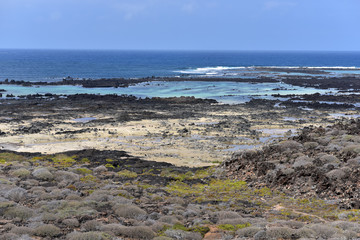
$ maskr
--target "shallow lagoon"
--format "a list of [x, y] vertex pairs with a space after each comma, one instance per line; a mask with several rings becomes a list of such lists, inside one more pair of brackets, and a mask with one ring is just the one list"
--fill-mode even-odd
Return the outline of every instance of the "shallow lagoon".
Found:
[[222, 103], [242, 103], [248, 101], [252, 98], [256, 97], [272, 99], [271, 94], [310, 94], [318, 92], [322, 94], [335, 90], [326, 90], [294, 86], [280, 82], [276, 83], [259, 83], [227, 82], [212, 82], [186, 81], [168, 82], [160, 81], [158, 82], [147, 82], [138, 84], [124, 88], [84, 88], [80, 86], [35, 86], [29, 87], [14, 85], [3, 85], [0, 87], [6, 90], [3, 95], [11, 94], [17, 96], [32, 94], [44, 94], [49, 93], [61, 95], [80, 94], [116, 94], [120, 95], [125, 94], [143, 98], [148, 97], [169, 97], [192, 96], [199, 98], [205, 98], [214, 99]]

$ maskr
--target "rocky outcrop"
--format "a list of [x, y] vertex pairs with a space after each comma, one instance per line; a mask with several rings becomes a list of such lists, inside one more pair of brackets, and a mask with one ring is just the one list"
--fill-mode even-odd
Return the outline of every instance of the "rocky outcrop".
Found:
[[244, 180], [252, 186], [257, 187], [267, 186], [275, 190], [279, 190], [297, 197], [318, 197], [325, 199], [337, 200], [346, 208], [360, 208], [360, 120], [350, 120], [348, 121], [341, 121], [332, 126], [326, 127], [308, 128], [304, 128], [299, 135], [292, 137], [285, 141], [279, 142], [269, 145], [257, 150], [252, 150], [236, 153], [228, 160], [223, 163], [220, 167], [225, 169], [228, 177]]

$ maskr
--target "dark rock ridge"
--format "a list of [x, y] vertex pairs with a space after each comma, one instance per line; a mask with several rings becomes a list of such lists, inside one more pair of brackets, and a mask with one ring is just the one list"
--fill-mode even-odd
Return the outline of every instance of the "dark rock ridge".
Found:
[[279, 94], [275, 94], [271, 95], [274, 97], [281, 98], [290, 98], [291, 101], [297, 100], [316, 101], [338, 102], [355, 103], [356, 103], [360, 102], [360, 96], [357, 94], [331, 95], [322, 95], [319, 93], [315, 93], [313, 94], [307, 94], [299, 95], [289, 94], [283, 95]]
[[116, 87], [114, 88], [122, 87], [126, 87], [140, 83], [146, 82], [161, 81], [201, 81], [210, 82], [208, 81], [217, 82], [223, 81], [230, 82], [248, 82], [255, 83], [274, 82], [278, 82], [278, 80], [270, 78], [256, 78], [252, 79], [246, 78], [207, 78], [181, 77], [183, 78], [175, 77], [150, 77], [146, 78], [133, 79], [117, 78], [112, 78], [92, 79], [80, 80], [69, 78], [63, 79], [62, 81], [52, 82], [35, 82], [19, 80], [10, 80], [1, 81], [0, 84], [18, 85], [27, 86], [43, 86], [72, 85], [79, 85], [86, 88], [93, 88]]
[[315, 77], [301, 76], [298, 76], [294, 77], [285, 77], [281, 80], [285, 83], [297, 86], [308, 87], [312, 87], [320, 89], [329, 89], [333, 88], [343, 90], [347, 90], [351, 89], [358, 90], [360, 89], [360, 78], [357, 76], [334, 77]]
[[334, 200], [340, 203], [343, 208], [360, 208], [360, 119], [355, 120], [344, 120], [337, 122], [334, 126], [304, 128], [298, 136], [292, 137], [285, 141], [274, 143], [257, 150], [252, 150], [236, 153], [228, 160], [223, 163], [220, 167], [226, 170], [228, 177], [244, 180], [252, 186], [257, 187], [267, 186], [274, 190], [278, 190], [297, 197], [319, 197], [326, 200]]
[[[324, 76], [302, 76], [291, 76], [271, 77], [263, 76], [255, 78], [246, 78], [240, 77], [236, 78], [220, 77], [189, 77], [185, 76], [177, 77], [150, 77], [134, 79], [118, 78], [85, 79], [80, 79], [66, 78], [61, 81], [53, 82], [43, 82], [39, 81], [37, 82], [18, 80], [10, 80], [0, 81], [0, 84], [31, 86], [44, 86], [48, 85], [52, 86], [61, 85], [79, 85], [86, 88], [121, 87], [126, 87], [140, 83], [159, 81], [193, 81], [216, 82], [237, 82], [260, 83], [270, 83], [281, 82], [296, 86], [307, 87], [311, 87], [321, 89], [329, 89], [333, 88], [348, 92], [349, 91], [356, 92], [360, 90], [360, 78], [356, 75], [334, 77]], [[311, 70], [291, 70], [289, 69], [284, 72], [298, 72], [316, 74], [322, 73], [321, 71]], [[279, 69], [279, 73], [284, 70]]]

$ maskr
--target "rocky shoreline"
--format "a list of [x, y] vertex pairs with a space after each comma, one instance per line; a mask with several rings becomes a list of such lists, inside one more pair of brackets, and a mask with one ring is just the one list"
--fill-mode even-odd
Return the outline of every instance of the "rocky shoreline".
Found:
[[[360, 90], [359, 75], [339, 76], [316, 76], [323, 71], [306, 69], [282, 69], [274, 69], [271, 71], [280, 72], [307, 74], [315, 74], [310, 76], [296, 75], [283, 75], [270, 77], [268, 76], [262, 76], [247, 78], [249, 77], [198, 77], [190, 76], [168, 77], [150, 77], [133, 79], [119, 78], [84, 79], [74, 79], [70, 77], [65, 78], [61, 81], [50, 82], [38, 81], [8, 80], [0, 81], [0, 85], [40, 86], [58, 86], [62, 85], [81, 86], [85, 88], [105, 88], [112, 87], [116, 88], [123, 87], [128, 87], [137, 84], [147, 82], [155, 82], [159, 81], [170, 82], [179, 81], [226, 82], [236, 82], [259, 83], [272, 83], [281, 82], [296, 86], [307, 87], [311, 87], [321, 89], [337, 89], [343, 91], [357, 92]], [[271, 69], [264, 68], [263, 71], [270, 71]]]
[[357, 95], [324, 95], [278, 96], [288, 101], [255, 99], [243, 104], [226, 105], [212, 100], [189, 97], [171, 98], [138, 98], [131, 96], [81, 94], [64, 96], [49, 94], [41, 95], [26, 95], [15, 99], [0, 99], [0, 217], [0, 239], [159, 239], [355, 239], [360, 238], [359, 185], [359, 136], [360, 122], [354, 119], [359, 113]]
[[206, 82], [210, 81], [219, 82], [240, 82], [261, 83], [265, 83], [278, 82], [278, 80], [267, 78], [221, 78], [215, 77], [211, 78], [201, 77], [146, 77], [148, 78], [130, 79], [121, 78], [101, 79], [71, 79], [73, 78], [65, 79], [61, 80], [63, 81], [50, 82], [14, 80], [10, 80], [6, 79], [4, 81], [0, 81], [0, 85], [4, 84], [9, 85], [32, 86], [44, 86], [77, 85], [81, 86], [85, 88], [99, 88], [116, 87], [114, 88], [122, 87], [126, 87], [140, 83], [146, 82], [163, 81], [167, 82], [172, 81], [201, 81]]
[[[235, 155], [218, 167], [195, 168], [179, 167], [166, 163], [145, 161], [121, 151], [101, 151], [92, 149], [47, 155], [36, 153], [25, 153], [6, 151], [0, 151], [1, 170], [0, 239], [156, 239], [160, 240], [175, 239], [358, 239], [360, 235], [360, 214], [358, 210], [359, 176], [358, 145], [354, 146], [353, 142], [359, 133], [358, 129], [359, 121], [349, 120], [328, 128], [303, 129], [302, 133], [285, 141], [275, 143], [260, 150], [248, 151]], [[350, 146], [344, 143], [344, 148], [338, 151], [326, 150], [344, 137], [345, 133]]]

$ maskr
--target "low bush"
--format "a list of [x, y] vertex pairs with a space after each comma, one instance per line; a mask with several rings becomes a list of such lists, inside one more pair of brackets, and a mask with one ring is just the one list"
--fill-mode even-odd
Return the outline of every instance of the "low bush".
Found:
[[278, 225], [285, 227], [289, 227], [293, 229], [299, 229], [303, 227], [304, 227], [305, 224], [303, 222], [293, 221], [278, 220], [278, 221], [274, 222]]
[[93, 171], [87, 168], [77, 168], [73, 170], [75, 171], [73, 172], [83, 175], [92, 174]]
[[101, 231], [106, 232], [110, 234], [116, 235], [117, 236], [122, 235], [123, 231], [123, 229], [122, 229], [124, 226], [120, 224], [105, 224], [107, 225], [102, 225], [100, 229]]
[[89, 221], [88, 221], [82, 224], [81, 227], [83, 229], [86, 231], [90, 232], [92, 231], [96, 231], [100, 230], [103, 224], [100, 222], [95, 220], [91, 220]]
[[61, 229], [52, 224], [44, 224], [46, 225], [42, 225], [36, 228], [35, 229], [34, 233], [36, 236], [45, 237], [55, 237], [61, 234]]
[[338, 230], [336, 228], [322, 224], [315, 224], [311, 226], [310, 225], [310, 230], [311, 229], [315, 232], [316, 236], [316, 237], [320, 237], [326, 239], [330, 238], [338, 232]]
[[165, 215], [167, 216], [163, 216], [158, 219], [159, 223], [160, 222], [171, 224], [175, 224], [179, 223], [179, 221], [176, 217], [172, 216], [171, 216]]
[[360, 233], [360, 224], [355, 222], [338, 221], [336, 221], [331, 223], [331, 226], [338, 228], [339, 228], [345, 231], [346, 230], [353, 230], [357, 229], [358, 231], [356, 232]]
[[6, 198], [13, 201], [18, 202], [20, 202], [22, 200], [26, 200], [27, 192], [25, 189], [19, 187], [9, 190], [6, 194]]
[[284, 151], [289, 150], [293, 151], [294, 150], [298, 150], [302, 148], [303, 147], [302, 144], [292, 140], [282, 141], [279, 145], [278, 144], [279, 150], [283, 152]]
[[138, 207], [134, 205], [121, 205], [119, 204], [114, 207], [115, 214], [120, 217], [135, 219], [143, 219], [145, 218], [147, 213], [145, 211]]
[[346, 238], [347, 239], [357, 239], [359, 237], [357, 232], [351, 230], [347, 230], [343, 232], [343, 234]]
[[93, 168], [94, 173], [98, 174], [104, 172], [108, 171], [106, 170], [108, 169], [104, 166], [102, 165], [100, 166], [99, 166], [94, 169]]
[[306, 156], [302, 156], [297, 158], [296, 157], [294, 164], [293, 163], [293, 168], [296, 168], [300, 167], [309, 166], [313, 164], [313, 159]]
[[307, 149], [314, 149], [319, 146], [319, 143], [315, 142], [305, 142], [304, 144], [304, 148]]
[[15, 227], [11, 229], [10, 232], [18, 235], [32, 235], [34, 234], [34, 230], [32, 228], [26, 227]]
[[168, 237], [172, 238], [173, 239], [193, 240], [201, 240], [202, 238], [201, 234], [196, 232], [189, 232], [181, 230], [169, 229], [167, 230], [166, 230], [164, 234]]
[[236, 235], [240, 238], [250, 238], [254, 237], [254, 236], [257, 232], [261, 231], [261, 228], [257, 227], [249, 227], [245, 228], [239, 229], [236, 231]]
[[268, 239], [291, 239], [292, 234], [296, 233], [295, 232], [295, 231], [289, 228], [285, 227], [273, 227], [268, 229], [267, 228], [266, 235]]
[[17, 218], [23, 221], [28, 219], [33, 216], [34, 213], [32, 209], [22, 206], [14, 206], [16, 207], [11, 207], [7, 209], [4, 213], [4, 217], [8, 219], [13, 219]]
[[117, 173], [120, 178], [135, 178], [139, 175], [135, 172], [133, 172], [125, 169], [125, 170], [120, 171]]
[[61, 222], [67, 227], [74, 228], [79, 226], [80, 225], [78, 220], [74, 218], [72, 219], [65, 219]]
[[241, 217], [237, 212], [229, 211], [220, 211], [215, 213], [217, 216], [219, 220], [228, 219], [234, 219], [241, 218]]
[[30, 176], [31, 172], [30, 174], [30, 171], [24, 168], [20, 168], [18, 169], [17, 169], [12, 172], [11, 171], [11, 175], [21, 178], [25, 178], [29, 176]]
[[321, 160], [322, 164], [331, 163], [338, 163], [340, 162], [337, 157], [334, 156], [329, 154], [326, 154], [320, 157], [320, 162]]
[[351, 144], [347, 146], [342, 149], [342, 152], [345, 154], [359, 154], [360, 152], [360, 145], [356, 144]]
[[310, 238], [314, 238], [316, 234], [313, 230], [307, 227], [302, 227], [304, 228], [296, 229], [295, 231], [295, 235], [299, 238], [306, 238], [304, 239]]
[[156, 235], [149, 227], [145, 226], [135, 226], [129, 227], [123, 226], [119, 224], [107, 224], [109, 225], [104, 225], [101, 230], [107, 232], [114, 234], [117, 236], [122, 236], [134, 239], [153, 239]]
[[346, 175], [346, 174], [343, 170], [339, 169], [336, 169], [332, 170], [330, 172], [326, 173], [326, 176], [332, 180], [339, 180], [345, 177]]
[[100, 232], [90, 232], [82, 233], [78, 232], [75, 232], [68, 234], [66, 238], [68, 240], [112, 240], [113, 238], [112, 236], [106, 233]]
[[54, 177], [48, 169], [44, 168], [37, 168], [39, 169], [35, 169], [32, 173], [32, 175], [36, 178], [40, 180], [52, 180]]
[[246, 219], [242, 218], [231, 218], [233, 219], [226, 218], [228, 219], [223, 219], [218, 221], [218, 224], [224, 224], [239, 225], [248, 223], [248, 221]]
[[56, 173], [55, 180], [58, 182], [64, 182], [66, 185], [71, 184], [75, 182], [79, 181], [80, 178], [78, 174], [72, 172], [66, 171], [57, 171]]
[[13, 233], [5, 233], [1, 235], [0, 236], [0, 240], [19, 240], [19, 236]]
[[226, 231], [238, 231], [236, 230], [246, 228], [251, 226], [251, 224], [250, 223], [246, 223], [244, 224], [239, 224], [235, 225], [231, 224], [224, 224], [218, 225], [218, 228]]

